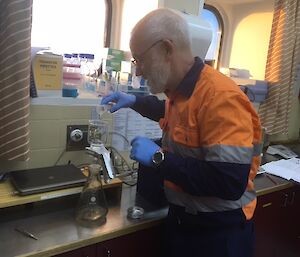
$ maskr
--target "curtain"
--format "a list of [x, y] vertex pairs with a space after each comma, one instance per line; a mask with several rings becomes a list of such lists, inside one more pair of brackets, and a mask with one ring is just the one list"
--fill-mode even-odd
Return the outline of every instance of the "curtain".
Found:
[[31, 28], [32, 0], [0, 0], [0, 159], [5, 160], [13, 160], [24, 161], [29, 159], [29, 111], [30, 105], [29, 88], [30, 78], [31, 56]]
[[260, 106], [259, 113], [261, 119], [262, 125], [266, 128], [266, 132], [270, 135], [279, 134], [277, 133], [287, 134], [288, 132], [289, 118], [295, 86], [296, 67], [299, 62], [300, 46], [300, 5], [299, 0], [275, 0], [275, 6], [272, 27], [267, 59], [265, 80], [269, 81], [269, 94], [267, 100]]

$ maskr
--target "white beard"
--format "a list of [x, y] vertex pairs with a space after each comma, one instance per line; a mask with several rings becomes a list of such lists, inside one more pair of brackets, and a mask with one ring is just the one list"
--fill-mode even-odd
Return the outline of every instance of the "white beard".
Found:
[[170, 71], [170, 65], [164, 62], [160, 56], [152, 56], [152, 62], [153, 64], [151, 68], [150, 66], [150, 71], [147, 75], [147, 81], [149, 89], [152, 94], [162, 93], [166, 91], [167, 82], [169, 78], [171, 72]]

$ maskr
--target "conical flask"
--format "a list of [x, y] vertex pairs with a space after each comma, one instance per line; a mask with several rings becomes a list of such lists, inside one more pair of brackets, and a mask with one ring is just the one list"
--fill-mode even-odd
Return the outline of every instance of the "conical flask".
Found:
[[89, 176], [85, 185], [82, 190], [78, 204], [76, 210], [75, 217], [78, 224], [85, 227], [96, 227], [101, 225], [106, 222], [106, 217], [108, 210], [107, 204], [104, 192], [102, 187], [102, 183], [99, 175], [100, 169], [100, 165], [96, 164], [90, 164], [89, 167]]

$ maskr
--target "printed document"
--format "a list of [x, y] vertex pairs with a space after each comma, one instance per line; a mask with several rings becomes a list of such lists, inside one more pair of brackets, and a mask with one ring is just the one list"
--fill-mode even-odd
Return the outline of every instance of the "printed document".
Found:
[[292, 158], [286, 160], [284, 159], [267, 163], [261, 166], [262, 169], [267, 173], [281, 177], [288, 180], [292, 180], [296, 181], [300, 183], [300, 159], [298, 158]]

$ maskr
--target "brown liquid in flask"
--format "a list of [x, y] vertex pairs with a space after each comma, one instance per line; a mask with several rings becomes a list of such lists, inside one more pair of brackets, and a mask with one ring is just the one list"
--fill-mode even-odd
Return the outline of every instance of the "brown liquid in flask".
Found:
[[100, 165], [96, 164], [90, 164], [89, 167], [89, 176], [80, 196], [80, 198], [76, 210], [76, 220], [79, 225], [86, 227], [96, 227], [101, 225], [106, 222], [106, 217], [108, 210], [107, 204], [104, 192], [102, 187], [102, 183], [99, 175], [100, 169]]

